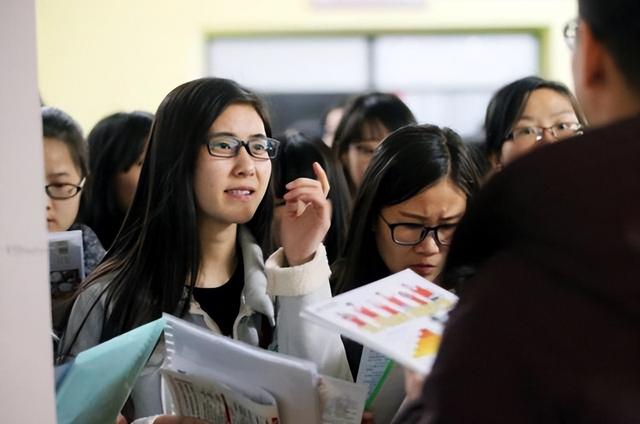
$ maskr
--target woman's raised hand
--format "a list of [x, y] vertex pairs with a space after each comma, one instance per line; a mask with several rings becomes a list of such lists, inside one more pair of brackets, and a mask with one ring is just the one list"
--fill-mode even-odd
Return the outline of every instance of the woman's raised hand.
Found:
[[285, 204], [285, 212], [281, 222], [280, 233], [282, 246], [289, 265], [294, 266], [305, 263], [312, 259], [319, 245], [325, 237], [331, 222], [331, 204], [326, 198], [330, 188], [326, 173], [318, 163], [314, 161], [313, 168], [317, 180], [306, 178], [299, 178], [285, 185], [288, 191], [283, 197]]

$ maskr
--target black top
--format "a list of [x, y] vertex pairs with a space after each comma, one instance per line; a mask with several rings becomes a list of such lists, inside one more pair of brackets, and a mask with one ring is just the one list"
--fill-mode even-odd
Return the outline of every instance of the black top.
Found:
[[220, 287], [212, 288], [201, 288], [195, 287], [193, 291], [194, 298], [199, 304], [203, 311], [207, 313], [216, 323], [224, 336], [232, 336], [233, 330], [233, 326], [239, 312], [241, 300], [241, 293], [244, 286], [244, 269], [241, 255], [238, 255], [238, 262], [235, 270], [229, 281]]

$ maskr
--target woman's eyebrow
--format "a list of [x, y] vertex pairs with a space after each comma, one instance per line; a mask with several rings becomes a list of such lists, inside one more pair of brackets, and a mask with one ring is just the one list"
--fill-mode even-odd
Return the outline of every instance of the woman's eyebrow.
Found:
[[441, 218], [442, 221], [449, 221], [459, 219], [464, 215], [464, 212], [460, 212], [460, 213]]
[[[561, 115], [570, 114], [574, 114], [575, 116], [575, 111], [571, 110], [564, 110], [552, 114], [549, 116], [554, 117], [556, 117]], [[516, 122], [523, 120], [535, 121], [537, 119], [536, 118], [526, 115], [522, 115]]]
[[[209, 133], [209, 136], [222, 136], [239, 137], [234, 133], [226, 131], [222, 132], [213, 132]], [[263, 138], [268, 137], [264, 134], [262, 133], [258, 133], [256, 134], [251, 135], [247, 138], [254, 138], [259, 137]]]
[[[404, 217], [411, 218], [423, 221], [428, 221], [429, 217], [422, 215], [404, 211], [401, 211], [398, 213]], [[464, 213], [465, 212], [461, 212], [456, 214], [444, 217], [438, 218], [441, 221], [448, 221], [460, 218]]]
[[411, 218], [424, 221], [428, 219], [428, 217], [419, 214], [415, 214], [410, 212], [401, 211], [398, 213], [404, 217]]
[[56, 172], [47, 174], [47, 177], [57, 177], [70, 176], [70, 174], [68, 172], [64, 171], [62, 172]]

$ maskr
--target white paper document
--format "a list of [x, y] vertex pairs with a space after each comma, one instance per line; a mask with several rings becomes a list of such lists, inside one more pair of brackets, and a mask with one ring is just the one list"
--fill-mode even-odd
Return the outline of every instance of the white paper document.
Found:
[[181, 416], [197, 417], [211, 424], [280, 424], [276, 400], [265, 391], [260, 402], [252, 399], [242, 393], [242, 388], [233, 389], [223, 383], [205, 380], [196, 376], [182, 374], [166, 369], [162, 371], [163, 378], [170, 388], [175, 414]]
[[358, 374], [356, 382], [367, 387], [367, 398], [365, 409], [373, 414], [375, 423], [387, 423], [392, 421], [405, 397], [404, 378], [403, 368], [392, 361], [383, 355], [364, 346], [360, 362]]
[[49, 257], [50, 279], [52, 297], [55, 299], [67, 297], [71, 296], [85, 276], [83, 252], [82, 232], [78, 230], [72, 231], [54, 232], [48, 233]]
[[[242, 401], [236, 400], [237, 404], [247, 405], [246, 400], [265, 405], [271, 397], [275, 402], [280, 419], [283, 424], [298, 423], [321, 423], [319, 387], [319, 378], [316, 365], [310, 362], [262, 349], [219, 335], [169, 315], [165, 314], [167, 325], [165, 329], [165, 340], [167, 355], [164, 368], [172, 372], [189, 376], [190, 380], [216, 383], [219, 391], [223, 388], [242, 395], [246, 399]], [[179, 406], [175, 403], [181, 399], [172, 399], [174, 406], [165, 405], [166, 412], [171, 413]]]
[[367, 390], [366, 386], [326, 376], [322, 376], [322, 380], [320, 389], [322, 401], [322, 424], [360, 424], [362, 420], [362, 416], [367, 394]]
[[436, 356], [444, 326], [449, 312], [457, 302], [458, 297], [410, 270], [405, 270], [385, 278], [337, 296], [329, 300], [312, 305], [303, 310], [302, 316], [335, 331], [380, 353], [408, 368], [422, 374], [428, 373]]

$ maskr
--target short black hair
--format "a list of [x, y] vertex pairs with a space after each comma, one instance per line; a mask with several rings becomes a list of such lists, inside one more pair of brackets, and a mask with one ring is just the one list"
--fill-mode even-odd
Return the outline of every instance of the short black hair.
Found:
[[640, 93], [640, 56], [635, 49], [640, 43], [640, 2], [636, 0], [579, 0], [579, 15], [590, 27], [595, 38], [602, 42], [612, 56], [624, 78], [631, 87]]
[[46, 138], [56, 139], [62, 141], [68, 148], [73, 162], [79, 171], [82, 178], [88, 177], [89, 171], [88, 146], [83, 134], [81, 128], [73, 118], [62, 110], [52, 107], [45, 107], [41, 108], [43, 132], [43, 137]]

